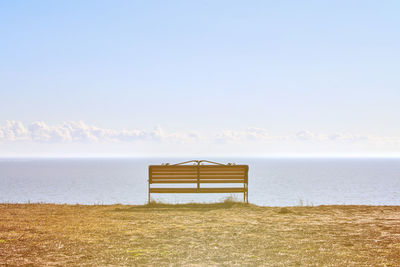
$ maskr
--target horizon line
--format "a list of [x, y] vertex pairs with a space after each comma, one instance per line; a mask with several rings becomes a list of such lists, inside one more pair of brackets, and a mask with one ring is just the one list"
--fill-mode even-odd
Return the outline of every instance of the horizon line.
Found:
[[286, 158], [307, 158], [312, 159], [325, 158], [327, 159], [332, 158], [365, 159], [376, 159], [380, 158], [385, 159], [400, 159], [400, 154], [370, 154], [366, 155], [358, 154], [347, 155], [343, 154], [285, 154], [281, 155], [277, 154], [278, 155], [181, 155], [183, 156], [175, 155], [20, 155], [0, 156], [0, 160], [5, 159], [114, 159], [145, 158], [143, 159], [150, 158], [174, 158], [178, 159], [187, 158], [193, 159], [226, 158], [269, 158], [273, 159]]

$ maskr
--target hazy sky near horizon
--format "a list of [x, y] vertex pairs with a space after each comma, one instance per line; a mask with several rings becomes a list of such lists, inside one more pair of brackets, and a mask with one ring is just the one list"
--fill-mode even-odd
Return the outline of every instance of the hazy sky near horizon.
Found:
[[0, 156], [39, 155], [106, 155], [211, 154], [275, 155], [280, 154], [400, 154], [400, 1], [0, 1]]

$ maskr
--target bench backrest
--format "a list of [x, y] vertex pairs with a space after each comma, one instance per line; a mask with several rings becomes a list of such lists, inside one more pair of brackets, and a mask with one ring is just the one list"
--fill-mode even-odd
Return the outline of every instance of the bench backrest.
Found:
[[149, 184], [193, 183], [197, 183], [198, 187], [202, 183], [248, 183], [248, 165], [149, 165]]

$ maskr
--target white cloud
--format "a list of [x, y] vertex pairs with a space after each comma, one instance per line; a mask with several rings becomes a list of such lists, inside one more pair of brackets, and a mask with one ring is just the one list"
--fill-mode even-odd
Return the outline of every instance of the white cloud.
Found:
[[0, 127], [0, 141], [6, 141], [10, 142], [19, 141], [27, 141], [53, 143], [78, 142], [123, 142], [146, 141], [153, 141], [173, 143], [182, 143], [194, 141], [201, 138], [198, 133], [167, 133], [159, 126], [150, 131], [142, 130], [119, 130], [103, 128], [87, 125], [81, 121], [75, 122], [76, 121], [65, 122], [58, 125], [52, 126], [40, 121], [32, 123], [26, 127], [20, 122], [16, 121], [6, 121], [5, 125]]
[[309, 131], [305, 130], [300, 130], [302, 131], [297, 132], [295, 136], [296, 139], [299, 140], [320, 140], [321, 138], [317, 135]]
[[98, 126], [88, 125], [81, 121], [72, 121], [66, 122], [56, 125], [50, 125], [41, 121], [34, 122], [26, 126], [22, 122], [16, 121], [6, 121], [4, 125], [0, 125], [0, 141], [9, 143], [18, 142], [47, 143], [127, 143], [141, 142], [145, 143], [182, 144], [206, 144], [210, 145], [217, 144], [223, 145], [224, 144], [252, 144], [256, 146], [264, 144], [277, 146], [282, 145], [290, 146], [290, 144], [310, 144], [347, 145], [370, 145], [396, 148], [400, 147], [400, 137], [393, 137], [377, 136], [365, 134], [343, 133], [324, 134], [312, 132], [307, 130], [302, 130], [294, 134], [284, 135], [271, 135], [266, 129], [260, 128], [250, 128], [243, 130], [227, 130], [209, 135], [193, 132], [168, 132], [159, 126], [151, 130], [135, 129], [128, 130], [124, 129], [121, 130], [97, 127]]
[[30, 136], [29, 135], [29, 131], [24, 126], [21, 122], [15, 121], [6, 121], [6, 125], [0, 129], [2, 133], [3, 139], [11, 141], [28, 140]]
[[248, 128], [248, 129], [241, 131], [226, 130], [216, 136], [216, 141], [222, 143], [229, 142], [227, 143], [233, 142], [233, 143], [237, 142], [256, 141], [265, 141], [272, 140], [272, 137], [271, 137], [266, 129], [258, 128]]
[[70, 133], [67, 128], [61, 127], [53, 127], [49, 126], [43, 122], [35, 122], [28, 126], [28, 127], [30, 135], [32, 141], [43, 142], [60, 142], [71, 141], [72, 137]]
[[146, 133], [145, 135], [145, 139], [148, 140], [156, 140], [161, 142], [176, 143], [185, 143], [194, 141], [199, 140], [202, 138], [198, 133], [191, 132], [187, 133], [178, 132], [172, 133], [168, 133], [165, 131], [159, 126], [157, 126], [151, 131]]
[[239, 131], [229, 130], [222, 131], [222, 133], [216, 135], [215, 140], [218, 143], [243, 143], [252, 142], [274, 144], [284, 143], [288, 144], [293, 142], [298, 143], [305, 143], [346, 144], [362, 144], [360, 143], [379, 145], [393, 145], [395, 146], [400, 145], [400, 136], [395, 137], [377, 136], [366, 134], [342, 133], [327, 134], [321, 133], [316, 133], [311, 131], [305, 130], [298, 131], [297, 133], [289, 135], [270, 135], [266, 129], [258, 128], [247, 128], [249, 129]]

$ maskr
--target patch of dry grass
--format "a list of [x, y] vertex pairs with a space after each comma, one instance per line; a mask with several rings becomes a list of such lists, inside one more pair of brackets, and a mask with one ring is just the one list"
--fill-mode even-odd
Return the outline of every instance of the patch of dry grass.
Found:
[[400, 207], [343, 206], [293, 207], [283, 208], [261, 207], [228, 201], [224, 203], [171, 205], [154, 203], [144, 206], [130, 206], [120, 205], [98, 206], [37, 204], [0, 204], [0, 265], [79, 265], [83, 266], [126, 265], [223, 265], [314, 266], [400, 266]]

